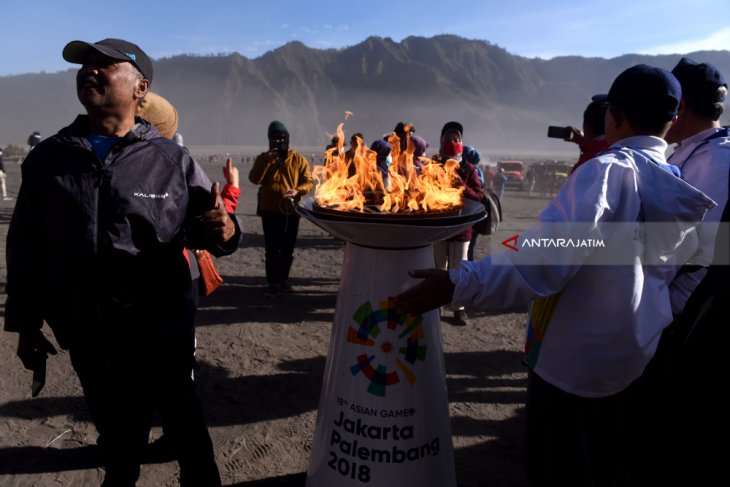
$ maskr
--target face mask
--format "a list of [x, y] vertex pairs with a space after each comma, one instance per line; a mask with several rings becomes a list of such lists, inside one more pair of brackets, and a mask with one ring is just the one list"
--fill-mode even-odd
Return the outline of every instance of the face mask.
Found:
[[391, 166], [392, 162], [392, 156], [388, 155], [390, 156], [387, 156], [385, 162], [387, 167]]
[[463, 146], [461, 142], [445, 142], [443, 145], [443, 151], [446, 156], [452, 157], [461, 154], [463, 150]]
[[288, 151], [288, 141], [284, 138], [279, 138], [275, 139], [269, 139], [269, 150], [276, 150], [282, 157], [286, 155]]

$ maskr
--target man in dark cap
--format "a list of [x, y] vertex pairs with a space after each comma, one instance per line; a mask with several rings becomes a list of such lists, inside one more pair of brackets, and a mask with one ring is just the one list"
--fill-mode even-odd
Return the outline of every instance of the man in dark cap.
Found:
[[[606, 136], [611, 148], [580, 166], [541, 214], [539, 224], [518, 236], [514, 249], [491, 255], [475, 262], [462, 262], [460, 267], [446, 271], [432, 269], [411, 271], [411, 277], [425, 279], [419, 285], [395, 297], [393, 304], [399, 311], [417, 314], [449, 302], [495, 311], [530, 305], [525, 347], [528, 370], [525, 459], [530, 486], [579, 485], [624, 485], [627, 446], [635, 437], [627, 435], [623, 416], [633, 382], [639, 378], [656, 349], [662, 330], [672, 322], [668, 285], [685, 255], [690, 255], [697, 247], [696, 239], [688, 238], [680, 221], [692, 227], [714, 203], [674, 174], [663, 156], [668, 145], [662, 138], [675, 118], [681, 95], [680, 85], [670, 72], [639, 64], [622, 72], [614, 81], [607, 95], [594, 96], [595, 101], [607, 103]], [[526, 247], [525, 243], [584, 237], [606, 243], [599, 248]], [[660, 243], [634, 236], [637, 221], [667, 223]], [[607, 261], [600, 261], [606, 248], [620, 251]]]
[[154, 127], [134, 114], [149, 89], [153, 74], [151, 61], [137, 45], [118, 39], [107, 39], [94, 43], [73, 41], [63, 49], [64, 60], [82, 65], [77, 74], [77, 96], [87, 112], [57, 134], [40, 142], [22, 164], [22, 183], [7, 237], [7, 291], [5, 330], [19, 333], [17, 353], [26, 368], [34, 371], [33, 395], [44, 385], [46, 358], [56, 350], [40, 329], [46, 321], [61, 348], [68, 349], [97, 429], [106, 472], [103, 486], [134, 486], [139, 476], [141, 457], [148, 440], [153, 410], [158, 409], [175, 446], [182, 486], [221, 485], [213, 450], [191, 374], [194, 364], [194, 306], [189, 269], [183, 251], [185, 245], [223, 256], [237, 249], [241, 233], [235, 218], [227, 213], [217, 189], [187, 151], [161, 136]]
[[289, 131], [281, 121], [275, 120], [270, 123], [267, 132], [269, 143], [269, 151], [259, 154], [255, 160], [249, 174], [249, 180], [259, 186], [257, 213], [261, 218], [265, 241], [265, 270], [268, 283], [267, 296], [272, 297], [293, 291], [288, 281], [293, 260], [293, 254], [297, 239], [300, 217], [295, 211], [295, 207], [301, 198], [309, 192], [314, 185], [309, 164], [304, 156], [298, 152], [289, 148]]
[[727, 329], [730, 289], [728, 277], [729, 248], [727, 227], [730, 216], [728, 197], [730, 182], [730, 131], [719, 123], [728, 89], [727, 80], [716, 67], [708, 63], [698, 63], [686, 57], [681, 59], [672, 71], [682, 85], [682, 96], [677, 120], [666, 136], [667, 142], [678, 144], [668, 161], [681, 168], [682, 178], [715, 200], [719, 205], [708, 212], [698, 230], [700, 247], [692, 259], [692, 266], [684, 266], [669, 287], [673, 313], [679, 317], [662, 338], [663, 351], [668, 354], [672, 379], [670, 393], [662, 395], [653, 392], [645, 403], [655, 411], [666, 412], [655, 422], [656, 444], [649, 447], [660, 453], [654, 456], [655, 463], [641, 462], [648, 474], [659, 469], [667, 472], [667, 484], [688, 485], [711, 485], [724, 471], [723, 450], [707, 439], [711, 431], [727, 431], [728, 423], [722, 387], [717, 387], [725, 380], [724, 357], [728, 334]]
[[681, 169], [682, 178], [712, 198], [719, 205], [707, 213], [699, 230], [701, 245], [698, 253], [692, 260], [701, 267], [687, 268], [672, 282], [671, 291], [673, 313], [680, 314], [689, 296], [707, 272], [703, 267], [709, 265], [713, 258], [715, 238], [722, 213], [728, 198], [728, 179], [730, 175], [730, 131], [720, 125], [720, 118], [723, 113], [723, 104], [728, 91], [728, 85], [722, 73], [712, 64], [695, 62], [686, 57], [681, 59], [672, 72], [681, 84], [682, 94], [677, 119], [667, 133], [666, 139], [669, 144], [678, 144], [668, 161]]

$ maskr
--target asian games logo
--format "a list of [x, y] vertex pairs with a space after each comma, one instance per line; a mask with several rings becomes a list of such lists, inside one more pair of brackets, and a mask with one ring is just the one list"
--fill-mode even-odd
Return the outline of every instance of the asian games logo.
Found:
[[404, 380], [410, 384], [414, 384], [417, 378], [411, 367], [418, 361], [425, 362], [427, 346], [419, 344], [424, 337], [422, 316], [400, 315], [387, 300], [380, 302], [380, 308], [373, 309], [370, 302], [364, 302], [352, 316], [358, 327], [350, 326], [347, 335], [347, 342], [371, 348], [371, 352], [357, 355], [355, 364], [350, 367], [353, 376], [361, 373], [370, 381], [367, 391], [376, 396], [385, 397], [387, 388], [400, 383]]

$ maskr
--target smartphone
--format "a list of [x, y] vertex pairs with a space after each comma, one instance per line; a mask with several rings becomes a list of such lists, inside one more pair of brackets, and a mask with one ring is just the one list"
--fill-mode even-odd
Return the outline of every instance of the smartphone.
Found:
[[572, 136], [572, 131], [569, 127], [549, 126], [547, 136], [551, 138], [557, 138], [566, 140], [570, 140]]

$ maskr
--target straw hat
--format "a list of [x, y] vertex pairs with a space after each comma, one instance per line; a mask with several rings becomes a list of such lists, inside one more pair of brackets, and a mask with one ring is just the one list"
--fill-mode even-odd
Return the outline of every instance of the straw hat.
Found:
[[171, 140], [173, 136], [177, 131], [178, 125], [178, 113], [172, 104], [163, 97], [152, 92], [148, 92], [137, 108], [136, 114], [149, 122], [156, 127], [160, 134]]

